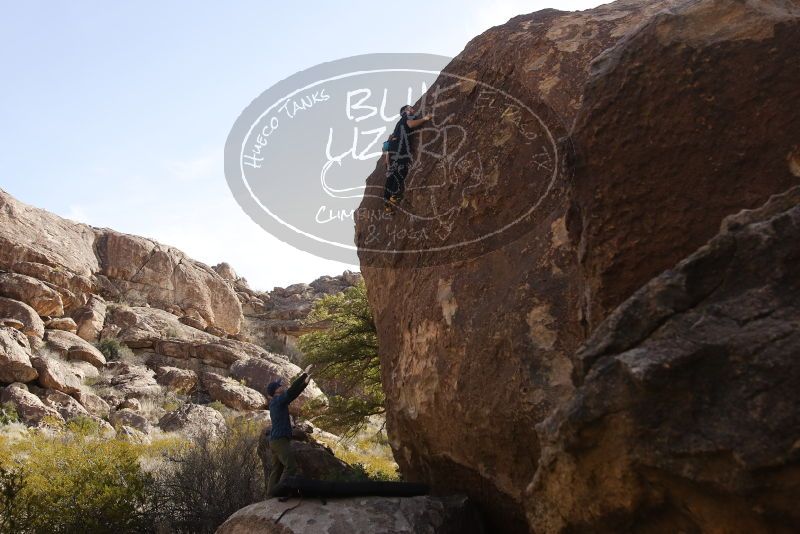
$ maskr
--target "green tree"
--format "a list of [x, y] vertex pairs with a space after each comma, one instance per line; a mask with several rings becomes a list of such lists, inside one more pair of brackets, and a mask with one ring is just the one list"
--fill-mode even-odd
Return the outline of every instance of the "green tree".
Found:
[[[365, 284], [362, 280], [359, 284], [335, 295], [329, 295], [317, 302], [306, 320], [307, 325], [322, 328], [302, 336], [298, 342], [303, 355], [303, 366], [315, 363], [314, 378], [335, 393], [328, 395], [329, 405], [315, 420], [322, 427], [340, 434], [353, 435], [365, 426], [370, 416], [384, 413], [384, 394], [381, 383], [377, 330], [368, 304]], [[311, 411], [320, 408], [312, 405]]]

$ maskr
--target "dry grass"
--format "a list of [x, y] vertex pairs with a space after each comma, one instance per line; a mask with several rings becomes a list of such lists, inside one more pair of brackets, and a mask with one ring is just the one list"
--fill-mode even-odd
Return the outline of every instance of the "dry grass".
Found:
[[334, 439], [329, 436], [314, 435], [317, 440], [330, 447], [338, 458], [351, 465], [360, 465], [370, 478], [386, 480], [399, 480], [398, 467], [393, 457], [384, 429], [374, 432], [374, 428], [371, 430], [362, 431], [353, 438], [348, 439], [344, 438]]

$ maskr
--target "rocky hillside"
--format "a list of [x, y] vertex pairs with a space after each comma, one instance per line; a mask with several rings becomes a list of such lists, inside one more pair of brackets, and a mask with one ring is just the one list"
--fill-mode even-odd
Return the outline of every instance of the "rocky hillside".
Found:
[[299, 336], [317, 329], [325, 328], [325, 324], [309, 324], [305, 321], [315, 302], [326, 295], [336, 294], [359, 283], [361, 279], [361, 274], [347, 271], [338, 276], [323, 276], [310, 283], [296, 283], [285, 288], [277, 287], [269, 292], [258, 292], [249, 288], [245, 279], [237, 277], [230, 267], [224, 263], [213, 267], [221, 276], [232, 284], [242, 304], [243, 316], [242, 336], [253, 342], [294, 358], [299, 354], [297, 343]]
[[[575, 14], [551, 10], [520, 16], [473, 39], [444, 72], [462, 77], [445, 102], [437, 102], [435, 87], [453, 87], [453, 78], [443, 75], [419, 104], [464, 128], [463, 144], [447, 181], [441, 175], [450, 164], [429, 154], [446, 152], [441, 139], [424, 139], [427, 151], [410, 173], [405, 207], [388, 218], [357, 224], [359, 255], [380, 337], [389, 437], [404, 476], [447, 490], [465, 491], [482, 504], [493, 529], [504, 532], [787, 532], [798, 529], [798, 368], [796, 364], [799, 290], [796, 192], [766, 202], [800, 183], [800, 111], [794, 106], [800, 85], [800, 4], [790, 0], [622, 0]], [[419, 235], [440, 236], [446, 245], [419, 251]], [[381, 162], [366, 183], [382, 188], [385, 171]], [[364, 197], [362, 210], [381, 210], [380, 198]], [[514, 94], [517, 102], [502, 101], [499, 89]], [[524, 106], [537, 120], [519, 115]], [[381, 244], [375, 235], [395, 235]]]
[[[194, 432], [201, 428], [220, 429], [225, 425], [221, 414], [207, 404], [215, 402], [263, 421], [268, 421], [264, 391], [269, 382], [279, 377], [288, 380], [301, 371], [288, 356], [298, 335], [314, 326], [302, 322], [317, 299], [359, 282], [359, 274], [349, 273], [266, 292], [256, 292], [225, 263], [212, 268], [191, 259], [181, 252], [148, 239], [76, 223], [23, 204], [0, 189], [0, 384], [0, 402], [13, 404], [23, 421], [32, 425], [69, 419], [82, 415], [94, 418], [110, 432], [115, 428], [145, 441], [153, 430]], [[301, 401], [324, 395], [314, 383], [304, 391]]]

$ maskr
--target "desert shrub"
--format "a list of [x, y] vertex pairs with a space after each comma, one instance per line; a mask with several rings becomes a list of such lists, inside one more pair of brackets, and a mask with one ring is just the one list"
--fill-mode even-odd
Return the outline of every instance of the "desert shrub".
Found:
[[7, 402], [0, 406], [0, 426], [8, 425], [9, 424], [18, 422], [19, 418], [17, 413], [16, 408], [12, 403]]
[[206, 405], [209, 407], [214, 409], [218, 411], [224, 415], [229, 411], [228, 407], [224, 405], [221, 401], [217, 400], [216, 400]]
[[161, 406], [165, 412], [169, 412], [174, 411], [181, 407], [185, 402], [181, 399], [177, 397], [166, 397]]
[[108, 361], [114, 361], [134, 356], [133, 351], [126, 345], [114, 338], [107, 338], [97, 343], [97, 347]]
[[80, 415], [68, 421], [65, 425], [65, 429], [79, 436], [85, 437], [100, 434], [100, 426], [98, 422], [90, 417], [84, 415]]
[[0, 531], [24, 534], [97, 533], [115, 532], [119, 533], [151, 531], [150, 511], [152, 507], [151, 491], [152, 479], [139, 468], [140, 447], [124, 441], [99, 439], [90, 426], [80, 422], [72, 427], [79, 431], [51, 435], [33, 432], [30, 439], [13, 443], [0, 440]]
[[256, 451], [259, 438], [259, 431], [253, 424], [241, 423], [232, 427], [221, 437], [213, 439], [208, 436], [199, 436], [192, 445], [165, 455], [164, 465], [158, 470], [155, 480], [155, 499], [159, 503], [158, 520], [161, 526], [171, 532], [182, 533], [212, 533], [233, 513], [243, 507], [266, 498], [262, 467]]

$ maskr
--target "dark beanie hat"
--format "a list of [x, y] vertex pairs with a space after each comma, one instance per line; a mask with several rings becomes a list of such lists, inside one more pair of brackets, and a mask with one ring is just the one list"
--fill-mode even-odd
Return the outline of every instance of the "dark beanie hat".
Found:
[[271, 382], [267, 387], [267, 392], [269, 396], [274, 396], [275, 391], [282, 385], [282, 382], [279, 378], [278, 380]]

